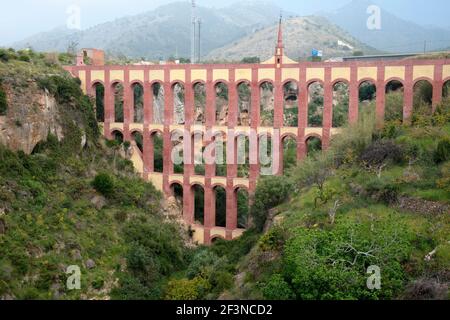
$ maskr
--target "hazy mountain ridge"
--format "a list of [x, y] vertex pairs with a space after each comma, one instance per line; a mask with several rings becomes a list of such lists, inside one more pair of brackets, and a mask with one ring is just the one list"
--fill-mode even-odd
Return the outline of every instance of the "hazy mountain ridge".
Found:
[[[125, 17], [101, 24], [82, 31], [74, 31], [59, 28], [49, 32], [41, 33], [14, 44], [17, 49], [29, 47], [39, 51], [65, 51], [70, 43], [74, 41], [78, 43], [78, 47], [92, 47], [101, 48], [113, 55], [124, 55], [136, 58], [144, 57], [148, 59], [168, 58], [177, 54], [181, 57], [190, 57], [190, 38], [191, 34], [190, 25], [191, 18], [189, 2], [177, 2], [162, 6], [152, 11], [137, 15]], [[222, 9], [217, 9], [198, 7], [198, 15], [202, 21], [202, 52], [206, 54], [216, 48], [221, 47], [246, 35], [257, 29], [273, 24], [277, 21], [280, 9], [274, 5], [263, 2], [256, 5], [245, 3]]]
[[375, 3], [365, 0], [355, 0], [347, 5], [333, 12], [325, 14], [328, 19], [342, 28], [364, 43], [383, 51], [404, 53], [405, 52], [423, 52], [425, 41], [427, 41], [426, 50], [438, 50], [449, 46], [450, 42], [450, 29], [441, 28], [430, 26], [422, 26], [410, 21], [404, 20], [389, 12], [381, 8], [381, 30], [369, 30], [367, 23], [369, 16], [367, 12], [367, 8]]
[[[283, 22], [283, 30], [285, 50], [286, 55], [293, 59], [303, 59], [310, 56], [312, 49], [319, 49], [324, 51], [324, 57], [331, 57], [352, 55], [354, 51], [360, 50], [368, 54], [377, 53], [376, 49], [370, 48], [324, 18], [315, 16], [308, 16], [289, 19]], [[206, 58], [212, 60], [232, 60], [236, 61], [249, 56], [257, 56], [263, 60], [273, 57], [277, 34], [277, 24], [258, 31], [239, 40], [233, 43], [212, 51]], [[339, 45], [340, 41], [348, 45]]]

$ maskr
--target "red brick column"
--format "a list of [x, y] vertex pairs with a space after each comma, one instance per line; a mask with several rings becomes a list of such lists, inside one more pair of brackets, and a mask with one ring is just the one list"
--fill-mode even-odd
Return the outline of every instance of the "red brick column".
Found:
[[433, 112], [435, 111], [438, 104], [442, 101], [443, 89], [443, 84], [444, 86], [443, 79], [443, 65], [440, 63], [435, 65], [434, 75], [433, 88], [433, 99], [432, 108]]
[[95, 97], [95, 92], [93, 90], [91, 76], [91, 71], [92, 70], [88, 69], [86, 71], [86, 85], [85, 83], [86, 89], [86, 95], [90, 96], [91, 97]]
[[359, 90], [357, 74], [357, 66], [352, 66], [351, 69], [351, 74], [349, 88], [349, 123], [352, 124], [356, 123], [358, 121], [359, 105]]
[[188, 82], [188, 80], [186, 81], [185, 90], [185, 128], [186, 130], [190, 130], [191, 125], [193, 125], [194, 110], [194, 94], [193, 85], [190, 81], [190, 78]]
[[206, 127], [211, 127], [216, 124], [216, 99], [215, 87], [213, 81], [212, 68], [208, 68], [207, 72], [206, 91], [206, 104], [205, 109]]
[[298, 108], [299, 112], [298, 117], [298, 125], [297, 148], [297, 159], [300, 160], [307, 156], [307, 150], [305, 140], [305, 132], [308, 125], [308, 96], [309, 94], [308, 89], [308, 85], [306, 82], [306, 68], [301, 66], [300, 72]]
[[144, 86], [144, 94], [143, 98], [144, 108], [144, 126], [148, 126], [154, 122], [153, 117], [153, 105], [154, 95], [152, 86], [148, 81], [148, 73], [147, 71]]
[[283, 111], [284, 107], [284, 96], [282, 84], [281, 79], [281, 68], [276, 68], [275, 74], [275, 78], [274, 89], [275, 90], [274, 95], [275, 100], [274, 107], [274, 128], [279, 128], [283, 127], [284, 123], [283, 119], [284, 113]]
[[104, 100], [105, 116], [104, 114], [105, 119], [104, 124], [105, 136], [108, 140], [112, 138], [110, 130], [111, 126], [111, 123], [115, 122], [114, 121], [114, 93], [112, 89], [112, 85], [110, 81], [110, 74], [109, 70], [105, 70], [105, 77], [104, 92], [105, 90], [104, 96]]
[[210, 244], [210, 230], [214, 227], [215, 221], [215, 196], [214, 191], [211, 185], [211, 179], [207, 179], [204, 190], [204, 236], [205, 244]]
[[385, 112], [385, 99], [386, 93], [385, 70], [385, 66], [383, 65], [378, 67], [376, 87], [376, 110], [377, 126], [380, 127], [382, 126], [384, 122]]
[[150, 172], [151, 174], [154, 170], [154, 151], [153, 140], [150, 134], [150, 131], [148, 126], [144, 126], [143, 137], [143, 151], [144, 173], [144, 179], [148, 179]]
[[258, 80], [258, 70], [259, 69], [256, 68], [252, 69], [252, 80], [250, 85], [251, 95], [251, 127], [253, 128], [257, 128], [260, 124], [260, 90]]
[[123, 84], [124, 88], [123, 101], [124, 126], [124, 140], [127, 141], [131, 141], [131, 137], [129, 129], [133, 119], [132, 118], [133, 114], [132, 110], [133, 108], [132, 104], [133, 102], [133, 98], [130, 81], [129, 80], [129, 71], [125, 71], [125, 79]]
[[233, 188], [233, 186], [228, 185], [226, 189], [226, 206], [227, 210], [226, 219], [226, 240], [232, 240], [233, 236], [233, 231], [237, 229], [237, 203], [236, 194]]
[[235, 69], [231, 69], [233, 70], [230, 70], [228, 88], [228, 128], [232, 128], [236, 127], [238, 123], [237, 119], [238, 115], [238, 99], [237, 86], [235, 80]]
[[413, 73], [413, 67], [412, 65], [408, 65], [407, 64], [405, 73], [404, 94], [404, 104], [403, 117], [404, 123], [410, 123], [413, 110], [413, 96], [414, 92]]
[[329, 66], [325, 70], [324, 93], [324, 103], [323, 122], [322, 145], [323, 150], [327, 150], [329, 148], [331, 135], [332, 119], [333, 107], [332, 102], [333, 104], [333, 90], [331, 80], [331, 68]]

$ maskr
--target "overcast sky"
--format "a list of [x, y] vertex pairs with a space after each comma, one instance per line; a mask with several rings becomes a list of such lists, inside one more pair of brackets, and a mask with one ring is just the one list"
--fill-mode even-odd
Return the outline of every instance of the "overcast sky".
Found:
[[[13, 0], [11, 1], [2, 1], [0, 13], [0, 45], [6, 45], [41, 31], [47, 31], [56, 27], [66, 25], [67, 17], [67, 8], [75, 4], [81, 7], [81, 27], [85, 28], [120, 17], [144, 12], [175, 0]], [[405, 19], [424, 25], [433, 25], [450, 28], [448, 16], [450, 12], [450, 1], [446, 0], [373, 0], [385, 9]], [[274, 1], [285, 10], [297, 13], [301, 15], [307, 15], [322, 11], [332, 11], [350, 2], [351, 0], [278, 0]], [[196, 0], [200, 6], [218, 7], [227, 6], [237, 0]]]

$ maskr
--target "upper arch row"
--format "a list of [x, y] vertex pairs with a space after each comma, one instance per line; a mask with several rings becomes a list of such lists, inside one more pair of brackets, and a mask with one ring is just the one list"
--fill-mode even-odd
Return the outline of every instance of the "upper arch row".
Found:
[[[188, 70], [181, 69], [167, 70], [128, 70], [124, 69], [112, 70], [86, 70], [71, 68], [72, 73], [80, 78], [85, 89], [95, 83], [105, 84], [105, 80], [111, 84], [119, 82], [132, 84], [137, 83], [143, 85], [147, 83], [161, 83], [172, 84], [179, 82], [185, 84], [188, 79], [190, 84], [212, 82], [216, 84], [221, 82], [226, 84], [232, 82], [239, 84], [243, 82], [250, 83], [254, 81], [260, 84], [266, 81], [276, 82], [276, 68], [240, 69], [235, 69], [191, 70], [189, 80], [187, 76]], [[408, 78], [415, 82], [419, 80], [427, 80], [431, 82], [435, 80], [450, 81], [450, 61], [448, 65], [414, 65], [409, 68], [405, 66], [381, 66], [347, 67], [311, 67], [301, 72], [300, 68], [282, 68], [280, 81], [284, 84], [290, 81], [304, 82], [309, 83], [318, 81], [323, 83], [328, 78], [330, 83], [356, 81], [360, 83], [366, 81], [376, 82], [380, 79], [385, 82], [393, 80], [404, 81]]]

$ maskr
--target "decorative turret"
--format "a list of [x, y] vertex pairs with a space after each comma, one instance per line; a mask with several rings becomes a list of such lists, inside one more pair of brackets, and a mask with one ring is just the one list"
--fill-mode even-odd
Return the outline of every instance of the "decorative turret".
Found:
[[281, 64], [283, 63], [284, 49], [283, 39], [282, 26], [282, 15], [280, 14], [279, 26], [278, 33], [278, 37], [276, 49], [275, 53], [276, 63], [277, 64]]

